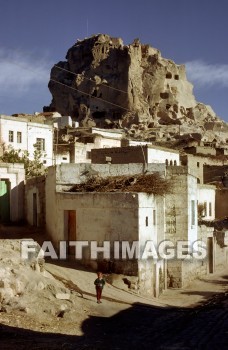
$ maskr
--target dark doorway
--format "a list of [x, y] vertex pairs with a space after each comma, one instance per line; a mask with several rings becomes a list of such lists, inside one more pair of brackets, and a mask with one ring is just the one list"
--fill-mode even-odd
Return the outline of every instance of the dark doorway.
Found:
[[10, 189], [11, 191], [10, 185], [10, 181], [7, 179], [1, 179], [0, 182], [0, 222], [1, 222], [5, 223], [10, 222]]
[[[67, 241], [76, 241], [76, 211], [74, 210], [69, 210], [64, 212], [65, 218], [65, 236]], [[75, 255], [75, 248], [74, 246], [70, 247], [69, 245], [68, 254], [69, 256], [74, 255]]]
[[213, 237], [208, 237], [207, 241], [208, 257], [208, 271], [209, 273], [213, 273], [214, 271], [214, 260], [213, 243]]
[[37, 226], [37, 194], [35, 193], [33, 193], [33, 226]]

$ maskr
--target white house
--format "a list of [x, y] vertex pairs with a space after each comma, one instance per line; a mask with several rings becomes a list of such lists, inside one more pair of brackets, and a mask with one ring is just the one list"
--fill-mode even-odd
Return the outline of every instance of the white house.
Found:
[[202, 217], [202, 219], [207, 221], [211, 221], [215, 219], [215, 199], [216, 187], [212, 185], [210, 185], [202, 184], [204, 185], [198, 184], [198, 208], [200, 204], [201, 206], [202, 212], [198, 214]]
[[2, 151], [12, 148], [16, 150], [28, 151], [30, 160], [34, 159], [34, 152], [36, 149], [41, 151], [42, 155], [41, 160], [45, 166], [51, 166], [53, 163], [53, 127], [54, 126], [36, 122], [30, 122], [28, 118], [0, 115], [0, 147]]

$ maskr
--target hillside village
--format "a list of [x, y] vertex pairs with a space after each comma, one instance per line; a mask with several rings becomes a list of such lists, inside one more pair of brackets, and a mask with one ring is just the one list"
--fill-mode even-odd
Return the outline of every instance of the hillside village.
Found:
[[[200, 275], [212, 273], [219, 267], [225, 267], [227, 263], [227, 234], [228, 192], [227, 181], [228, 161], [225, 148], [205, 145], [187, 147], [182, 151], [155, 145], [151, 142], [132, 140], [126, 137], [123, 130], [79, 127], [70, 117], [62, 116], [58, 113], [46, 113], [35, 115], [13, 116], [1, 116], [1, 137], [5, 149], [11, 146], [15, 149], [27, 150], [32, 156], [34, 145], [43, 153], [42, 161], [47, 170], [46, 175], [25, 180], [25, 172], [23, 164], [0, 164], [1, 174], [1, 222], [18, 222], [25, 219], [31, 225], [45, 228], [57, 248], [60, 240], [111, 241], [140, 241], [140, 246], [144, 246], [147, 240], [152, 239], [155, 243], [170, 239], [175, 242], [179, 240], [187, 240], [191, 242], [201, 239], [210, 247], [208, 260], [203, 263], [190, 264], [183, 261], [169, 262], [167, 267], [163, 260], [148, 264], [142, 261], [90, 261], [84, 256], [83, 264], [92, 266], [95, 270], [100, 269], [130, 276], [138, 276], [139, 287], [151, 295], [157, 296], [168, 287], [184, 287], [193, 279]], [[140, 174], [145, 180], [151, 175], [159, 176], [153, 190], [153, 179], [144, 187], [140, 185], [133, 187], [123, 185], [128, 180], [134, 182]], [[116, 185], [102, 190], [102, 179], [116, 180]], [[161, 183], [159, 193], [159, 180]], [[89, 181], [89, 186], [84, 186]]]
[[[199, 278], [212, 275], [228, 267], [228, 125], [215, 115], [211, 108], [195, 101], [191, 86], [186, 77], [184, 67], [162, 58], [159, 50], [141, 44], [138, 38], [128, 47], [119, 39], [100, 34], [76, 43], [68, 52], [66, 62], [60, 62], [53, 67], [49, 87], [54, 99], [49, 106], [44, 107], [44, 111], [31, 114], [0, 115], [0, 157], [12, 150], [27, 153], [30, 160], [34, 160], [34, 151], [39, 151], [42, 166], [39, 176], [28, 177], [23, 163], [0, 162], [0, 224], [5, 225], [10, 224], [16, 226], [25, 222], [31, 228], [45, 232], [45, 239], [50, 239], [55, 249], [59, 254], [61, 241], [76, 241], [96, 242], [101, 251], [96, 260], [92, 258], [88, 248], [83, 249], [81, 264], [83, 269], [99, 270], [108, 275], [125, 276], [130, 291], [136, 294], [159, 299], [167, 289], [185, 288]], [[155, 245], [168, 240], [176, 245], [178, 241], [188, 241], [190, 245], [199, 240], [204, 242], [207, 249], [207, 258], [203, 260], [191, 259], [143, 259], [137, 256], [132, 259], [113, 258], [115, 242], [129, 242], [131, 247], [137, 240], [140, 250], [151, 240]], [[105, 257], [101, 250], [107, 240], [111, 244], [111, 258]], [[75, 261], [75, 249], [68, 247], [66, 257], [69, 261]], [[4, 283], [4, 279], [0, 274], [0, 302], [4, 301]], [[68, 292], [55, 281], [54, 285], [60, 294]], [[40, 261], [36, 261], [34, 270], [41, 270]], [[11, 290], [12, 298], [20, 292]], [[41, 280], [45, 289], [45, 275]], [[67, 86], [74, 87], [69, 94]]]

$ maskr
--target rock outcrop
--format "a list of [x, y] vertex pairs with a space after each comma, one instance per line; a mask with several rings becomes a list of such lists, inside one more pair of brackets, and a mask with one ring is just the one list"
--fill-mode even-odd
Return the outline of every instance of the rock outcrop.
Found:
[[186, 77], [185, 66], [176, 64], [172, 61], [161, 57], [160, 51], [148, 45], [141, 44], [138, 38], [127, 47], [120, 38], [113, 38], [107, 35], [100, 34], [83, 40], [79, 40], [69, 49], [66, 57], [67, 61], [61, 61], [52, 68], [49, 88], [53, 98], [49, 107], [43, 107], [47, 111], [56, 111], [64, 115], [69, 115], [79, 122], [81, 126], [95, 126], [108, 128], [117, 127], [127, 128], [132, 136], [137, 134], [138, 130], [141, 132], [158, 128], [162, 134], [167, 133], [166, 126], [173, 128], [183, 126], [188, 133], [195, 132], [204, 133], [210, 130], [211, 125], [217, 123], [218, 130], [227, 132], [227, 125], [219, 119], [210, 107], [196, 101], [192, 91], [193, 87]]
[[71, 295], [69, 289], [65, 288], [64, 284], [57, 280], [49, 273], [45, 269], [45, 264], [43, 259], [37, 259], [36, 254], [27, 260], [24, 259], [21, 254], [21, 244], [23, 240], [0, 240], [0, 312], [10, 312], [18, 310], [30, 314], [34, 314], [38, 317], [40, 313], [47, 312], [56, 315], [61, 311], [62, 303], [58, 300], [69, 300]]

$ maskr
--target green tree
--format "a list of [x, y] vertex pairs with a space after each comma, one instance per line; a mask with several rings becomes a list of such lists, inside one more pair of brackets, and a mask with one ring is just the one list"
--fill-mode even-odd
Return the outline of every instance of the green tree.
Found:
[[38, 176], [43, 175], [47, 172], [41, 160], [42, 154], [43, 153], [39, 150], [35, 149], [33, 156], [34, 159], [32, 160], [29, 159], [29, 153], [26, 151], [16, 150], [12, 148], [9, 150], [4, 152], [2, 157], [0, 157], [0, 161], [2, 162], [9, 163], [20, 163], [24, 164], [26, 179]]

